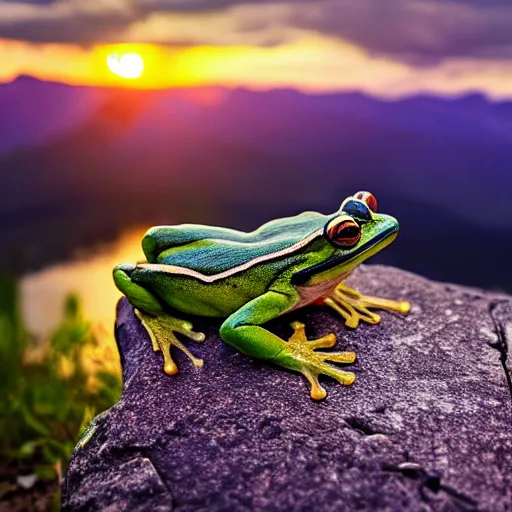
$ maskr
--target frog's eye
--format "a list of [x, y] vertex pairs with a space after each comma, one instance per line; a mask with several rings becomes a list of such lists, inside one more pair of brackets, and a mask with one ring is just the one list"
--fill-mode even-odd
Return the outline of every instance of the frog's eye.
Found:
[[365, 191], [361, 191], [356, 193], [353, 197], [365, 203], [372, 212], [376, 213], [378, 209], [378, 204], [376, 199], [374, 195], [369, 192]]
[[326, 227], [326, 236], [333, 245], [344, 248], [350, 248], [356, 245], [359, 241], [361, 237], [361, 228], [354, 220], [346, 218], [337, 218], [330, 222]]
[[364, 201], [351, 197], [346, 200], [342, 205], [342, 211], [352, 217], [360, 220], [363, 222], [369, 222], [372, 218], [372, 214], [370, 209]]

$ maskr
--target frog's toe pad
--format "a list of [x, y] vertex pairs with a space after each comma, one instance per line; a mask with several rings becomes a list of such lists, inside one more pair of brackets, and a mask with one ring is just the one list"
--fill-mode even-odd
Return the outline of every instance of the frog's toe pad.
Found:
[[168, 356], [169, 361], [166, 362], [167, 357], [164, 354], [164, 372], [168, 375], [174, 375], [178, 373], [178, 368], [176, 364], [174, 362], [169, 353], [169, 358]]

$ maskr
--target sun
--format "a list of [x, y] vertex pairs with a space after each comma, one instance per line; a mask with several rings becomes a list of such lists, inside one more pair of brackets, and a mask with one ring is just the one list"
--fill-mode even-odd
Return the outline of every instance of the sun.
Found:
[[144, 62], [141, 56], [136, 53], [126, 53], [122, 54], [118, 53], [114, 53], [107, 56], [107, 66], [111, 72], [126, 79], [136, 79], [142, 76], [144, 68]]

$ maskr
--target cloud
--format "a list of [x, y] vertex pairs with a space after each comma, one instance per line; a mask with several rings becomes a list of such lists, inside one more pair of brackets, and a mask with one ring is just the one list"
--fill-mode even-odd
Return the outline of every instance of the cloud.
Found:
[[152, 41], [172, 45], [237, 45], [274, 46], [288, 42], [294, 34], [303, 31], [326, 37], [334, 37], [357, 46], [372, 54], [416, 65], [436, 64], [447, 59], [491, 60], [512, 58], [512, 2], [507, 0], [214, 0], [30, 0], [5, 2], [0, 0], [0, 37], [35, 42], [51, 42], [85, 44], [97, 42]]
[[[255, 36], [255, 30], [244, 31], [244, 25], [239, 31], [237, 27], [238, 14], [237, 7], [252, 9], [259, 8], [265, 20], [259, 26], [270, 24], [274, 8], [283, 6], [282, 2], [271, 0], [18, 0], [0, 1], [0, 38], [18, 40], [36, 43], [59, 43], [82, 44], [109, 42], [124, 42], [132, 27], [143, 23], [150, 18], [159, 16], [159, 27], [165, 31], [164, 22], [168, 24], [167, 37], [153, 38], [159, 42], [172, 45], [195, 44], [225, 44], [243, 44], [270, 45], [269, 41], [279, 43], [281, 38], [274, 34], [270, 39], [261, 29], [261, 36]], [[211, 34], [211, 39], [206, 38], [204, 27], [210, 24], [205, 15], [212, 17], [218, 25], [218, 18], [224, 18], [222, 25], [231, 27], [229, 33]], [[188, 30], [185, 39], [176, 34], [176, 19], [189, 26], [194, 25], [194, 30]], [[141, 37], [141, 42], [151, 42], [152, 35], [148, 29]], [[241, 22], [250, 25], [242, 12]], [[290, 0], [300, 3], [305, 0]], [[256, 13], [254, 18], [259, 19], [260, 15]], [[247, 38], [245, 32], [251, 32]]]
[[0, 38], [19, 40], [37, 43], [70, 43], [85, 44], [115, 39], [122, 36], [123, 31], [138, 19], [140, 14], [127, 0], [86, 0], [58, 0], [51, 2], [6, 2], [0, 3]]
[[373, 53], [420, 64], [434, 63], [447, 58], [467, 58], [486, 59], [512, 57], [512, 3], [506, 0], [337, 0], [311, 5], [309, 9], [294, 10], [289, 21], [293, 25], [328, 35], [332, 35], [353, 43]]
[[125, 36], [129, 42], [153, 42], [163, 44], [186, 46], [233, 46], [274, 47], [287, 43], [293, 40], [295, 36], [293, 27], [286, 25], [286, 17], [288, 13], [289, 6], [277, 3], [272, 5], [268, 4], [264, 7], [251, 4], [233, 6], [226, 10], [208, 12], [186, 13], [170, 13], [162, 11], [153, 12], [142, 20], [135, 23], [126, 31]]
[[29, 4], [34, 4], [47, 5], [55, 2], [57, 0], [0, 0], [0, 3], [13, 3], [24, 4], [22, 3]]
[[[137, 4], [147, 11], [154, 12], [209, 12], [221, 10], [236, 5], [254, 5], [275, 4], [284, 3], [277, 0], [138, 0]], [[308, 0], [288, 0], [288, 3], [300, 3]]]
[[[174, 46], [218, 45], [222, 46], [247, 45], [266, 47], [278, 45], [288, 41], [292, 27], [284, 26], [280, 21], [292, 3], [269, 0], [89, 0], [55, 0], [44, 5], [24, 2], [4, 2], [0, 1], [0, 38], [18, 40], [34, 43], [66, 43], [84, 45], [95, 43], [128, 42], [152, 42]], [[298, 5], [304, 0], [294, 0]]]

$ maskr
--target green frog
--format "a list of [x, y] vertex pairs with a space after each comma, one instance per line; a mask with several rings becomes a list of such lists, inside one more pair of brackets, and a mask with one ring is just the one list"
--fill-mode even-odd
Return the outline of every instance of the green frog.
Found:
[[307, 340], [304, 323], [292, 323], [293, 335], [286, 341], [264, 328], [267, 321], [308, 305], [327, 305], [342, 316], [347, 327], [355, 328], [362, 322], [378, 324], [381, 317], [371, 309], [376, 308], [405, 314], [411, 309], [407, 302], [367, 296], [347, 287], [343, 282], [359, 264], [391, 243], [398, 235], [399, 225], [395, 218], [377, 212], [377, 200], [371, 193], [363, 191], [346, 198], [336, 213], [329, 215], [314, 212], [305, 212], [295, 216], [273, 220], [248, 233], [226, 228], [191, 224], [152, 227], [143, 237], [142, 246], [147, 262], [121, 264], [114, 269], [114, 282], [134, 307], [152, 342], [154, 350], [163, 352], [164, 372], [171, 375], [179, 371], [169, 351], [173, 346], [184, 352], [196, 367], [204, 363], [194, 356], [177, 337], [177, 333], [201, 343], [205, 338], [204, 334], [193, 331], [191, 322], [176, 317], [178, 313], [225, 319], [220, 328], [220, 338], [243, 353], [303, 374], [310, 383], [312, 399], [325, 399], [326, 391], [317, 378], [322, 374], [333, 378], [345, 386], [355, 381], [355, 374], [331, 363], [353, 363], [357, 357], [354, 352], [317, 351], [334, 347], [337, 338], [332, 333], [315, 340]]

